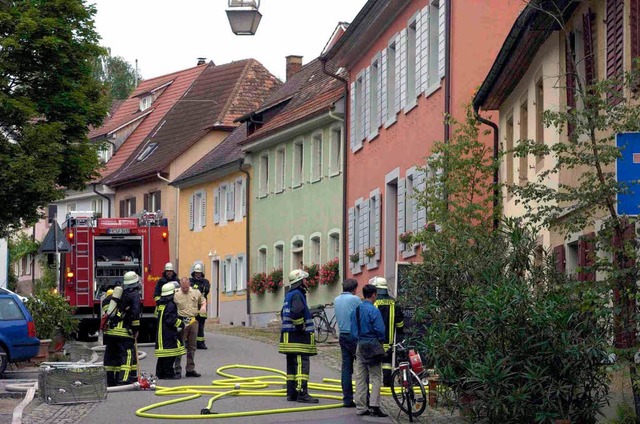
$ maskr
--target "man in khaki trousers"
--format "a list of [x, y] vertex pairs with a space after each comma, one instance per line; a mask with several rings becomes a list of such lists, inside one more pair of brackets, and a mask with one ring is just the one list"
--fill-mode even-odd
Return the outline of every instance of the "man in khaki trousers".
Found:
[[[200, 292], [190, 286], [190, 282], [188, 278], [184, 277], [180, 281], [180, 289], [175, 292], [174, 299], [178, 309], [178, 317], [185, 323], [185, 327], [182, 333], [182, 340], [187, 350], [186, 377], [201, 377], [200, 373], [196, 372], [194, 359], [197, 346], [197, 336], [199, 325], [196, 317], [200, 311], [206, 311], [206, 301]], [[181, 356], [177, 356], [175, 360], [174, 367], [176, 375], [181, 375], [182, 371], [181, 360]]]

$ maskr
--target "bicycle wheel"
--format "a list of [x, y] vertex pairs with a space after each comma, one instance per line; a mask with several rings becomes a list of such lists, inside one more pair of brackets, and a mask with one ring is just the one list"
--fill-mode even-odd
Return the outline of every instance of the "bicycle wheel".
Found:
[[316, 339], [317, 343], [323, 343], [327, 341], [330, 332], [329, 328], [329, 324], [327, 320], [324, 316], [320, 315], [314, 315], [313, 317], [315, 329]]
[[[418, 377], [413, 371], [409, 370], [404, 371], [398, 368], [393, 373], [391, 379], [391, 391], [393, 399], [402, 411], [411, 416], [416, 417], [420, 415], [425, 411], [428, 399], [424, 385]], [[403, 376], [406, 371], [407, 384], [405, 386]]]

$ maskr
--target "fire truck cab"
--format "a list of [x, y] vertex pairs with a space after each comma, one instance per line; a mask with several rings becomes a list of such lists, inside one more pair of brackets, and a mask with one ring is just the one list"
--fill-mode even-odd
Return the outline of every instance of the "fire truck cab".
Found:
[[142, 304], [141, 331], [138, 337], [139, 341], [153, 341], [155, 337], [155, 320], [154, 316], [155, 302], [153, 295], [156, 283], [161, 278], [165, 263], [169, 261], [169, 250], [167, 220], [163, 218], [161, 212], [143, 212], [137, 216], [125, 218], [97, 218], [94, 212], [71, 212], [67, 215], [65, 235], [71, 247], [71, 252], [62, 255], [60, 268], [62, 276], [59, 290], [69, 303], [76, 308], [75, 316], [81, 319], [78, 338], [82, 340], [89, 340], [97, 335], [101, 313], [101, 302], [107, 290], [122, 284], [124, 274], [129, 271], [133, 271], [140, 275]]

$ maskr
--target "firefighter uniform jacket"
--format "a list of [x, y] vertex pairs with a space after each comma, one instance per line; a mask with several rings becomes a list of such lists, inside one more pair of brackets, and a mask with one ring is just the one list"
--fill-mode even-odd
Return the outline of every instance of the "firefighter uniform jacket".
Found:
[[185, 346], [181, 342], [178, 336], [179, 329], [184, 327], [184, 324], [180, 318], [178, 318], [177, 307], [172, 297], [161, 297], [157, 304], [156, 312], [158, 333], [157, 334], [155, 348], [155, 357], [169, 357], [180, 356], [186, 354]]
[[140, 294], [137, 288], [129, 288], [124, 290], [115, 312], [109, 319], [108, 328], [103, 333], [110, 336], [129, 338], [133, 338], [135, 334], [139, 331], [141, 310], [141, 299]]
[[374, 304], [380, 311], [382, 315], [386, 330], [385, 339], [383, 343], [383, 348], [388, 351], [394, 341], [394, 333], [398, 333], [401, 338], [404, 326], [404, 316], [400, 307], [396, 305], [396, 301], [393, 297], [389, 296], [387, 290], [379, 289], [377, 298]]
[[196, 278], [192, 276], [190, 279], [190, 285], [191, 287], [200, 291], [204, 298], [206, 300], [210, 291], [210, 284], [209, 280], [205, 278], [197, 279]]
[[296, 354], [317, 355], [317, 350], [315, 340], [315, 329], [313, 320], [306, 301], [306, 297], [302, 288], [298, 287], [291, 290], [286, 294], [283, 307], [281, 311], [282, 323], [281, 336], [279, 346], [279, 352], [285, 354]]
[[166, 272], [167, 271], [163, 271], [162, 278], [160, 278], [156, 284], [154, 291], [154, 299], [157, 303], [161, 296], [162, 286], [168, 282], [175, 282], [179, 284], [179, 279], [176, 273], [174, 272], [172, 278], [168, 278]]

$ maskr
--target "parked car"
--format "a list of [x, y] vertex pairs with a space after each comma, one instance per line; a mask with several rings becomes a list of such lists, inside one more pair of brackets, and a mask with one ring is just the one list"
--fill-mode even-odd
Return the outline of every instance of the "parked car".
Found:
[[35, 325], [32, 317], [20, 298], [17, 294], [2, 290], [0, 293], [0, 376], [4, 373], [8, 364], [21, 361], [25, 361], [30, 359], [37, 355], [40, 347], [40, 342], [36, 335]]

